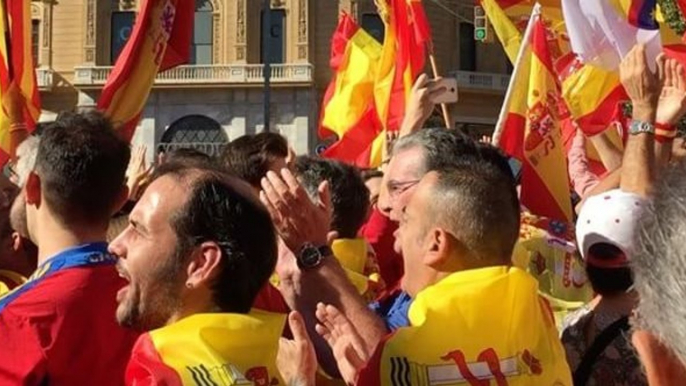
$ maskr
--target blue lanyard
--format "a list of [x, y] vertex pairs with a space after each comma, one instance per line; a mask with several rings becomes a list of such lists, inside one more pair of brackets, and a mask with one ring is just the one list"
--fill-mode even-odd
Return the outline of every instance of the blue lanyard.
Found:
[[66, 250], [54, 256], [40, 265], [37, 269], [31, 276], [28, 281], [0, 298], [0, 313], [14, 300], [40, 283], [44, 279], [57, 272], [68, 269], [78, 267], [86, 267], [106, 265], [112, 265], [116, 263], [117, 258], [107, 252], [107, 244], [103, 242], [86, 244]]

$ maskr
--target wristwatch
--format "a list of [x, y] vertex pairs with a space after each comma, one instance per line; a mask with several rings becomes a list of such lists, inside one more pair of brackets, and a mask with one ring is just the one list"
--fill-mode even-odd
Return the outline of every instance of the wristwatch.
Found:
[[297, 264], [300, 269], [306, 270], [315, 268], [320, 265], [325, 257], [333, 255], [333, 252], [330, 247], [326, 245], [317, 247], [310, 243], [305, 243], [296, 257]]
[[655, 126], [649, 122], [634, 120], [632, 120], [629, 127], [629, 134], [634, 135], [642, 134], [644, 133], [655, 134]]

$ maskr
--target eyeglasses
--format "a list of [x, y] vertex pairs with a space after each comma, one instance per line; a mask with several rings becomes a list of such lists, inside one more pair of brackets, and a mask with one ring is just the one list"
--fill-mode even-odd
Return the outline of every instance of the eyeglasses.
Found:
[[388, 183], [388, 188], [389, 194], [393, 199], [419, 183], [421, 180], [411, 180], [407, 181], [400, 182], [392, 181]]

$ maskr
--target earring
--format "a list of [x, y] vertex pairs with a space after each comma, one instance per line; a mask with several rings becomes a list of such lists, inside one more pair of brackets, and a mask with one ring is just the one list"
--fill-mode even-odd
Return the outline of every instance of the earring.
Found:
[[186, 285], [187, 288], [191, 289], [193, 288], [193, 284], [189, 282], [187, 282]]

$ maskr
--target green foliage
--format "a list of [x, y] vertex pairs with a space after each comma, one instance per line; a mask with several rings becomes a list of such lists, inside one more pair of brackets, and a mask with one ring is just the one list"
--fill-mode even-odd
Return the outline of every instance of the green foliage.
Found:
[[662, 12], [669, 27], [673, 30], [681, 37], [686, 31], [686, 21], [684, 20], [684, 16], [680, 10], [677, 4], [677, 0], [658, 0], [658, 4]]

